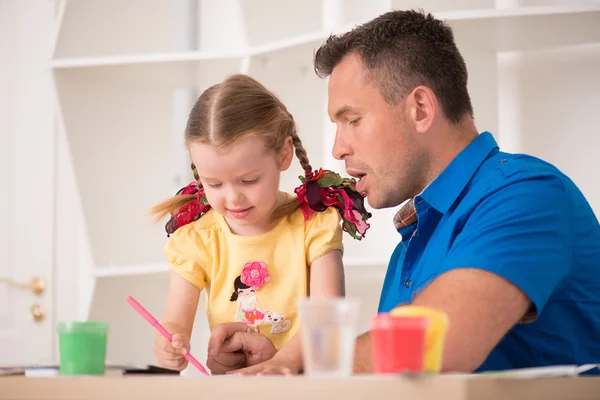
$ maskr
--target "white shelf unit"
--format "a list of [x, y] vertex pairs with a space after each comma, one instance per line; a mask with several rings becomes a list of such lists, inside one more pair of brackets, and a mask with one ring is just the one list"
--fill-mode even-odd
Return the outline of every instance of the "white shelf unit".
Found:
[[[598, 144], [595, 112], [580, 115], [571, 105], [583, 95], [590, 111], [600, 108], [596, 71], [600, 70], [600, 1], [550, 0], [374, 0], [305, 0], [301, 2], [270, 0], [153, 0], [150, 4], [143, 0], [59, 0], [59, 25], [52, 64], [56, 85], [61, 134], [66, 148], [61, 165], [77, 194], [68, 199], [59, 196], [58, 226], [61, 230], [61, 213], [80, 210], [77, 226], [83, 232], [77, 243], [79, 273], [87, 283], [81, 295], [79, 316], [111, 318], [107, 311], [122, 308], [120, 298], [135, 290], [143, 300], [151, 297], [157, 315], [161, 309], [167, 269], [162, 251], [166, 238], [162, 222], [155, 226], [144, 212], [188, 182], [188, 161], [180, 140], [191, 102], [206, 87], [237, 71], [252, 75], [281, 97], [295, 117], [313, 166], [331, 168], [343, 173], [343, 165], [332, 159], [330, 152], [334, 129], [326, 114], [326, 81], [315, 77], [312, 66], [313, 51], [332, 33], [342, 32], [389, 9], [421, 8], [450, 23], [469, 70], [469, 85], [479, 129], [491, 131], [506, 149], [544, 156], [571, 174], [588, 194], [596, 210], [600, 210], [600, 193], [589, 170], [579, 166], [593, 165], [590, 142]], [[362, 329], [366, 329], [366, 316], [374, 312], [387, 260], [399, 238], [390, 221], [394, 210], [376, 210], [366, 241], [345, 240], [349, 293], [366, 299]], [[151, 351], [135, 351], [114, 343], [108, 352], [114, 361], [152, 361]], [[284, 189], [292, 191], [302, 170], [296, 163], [283, 179]], [[585, 156], [562, 154], [563, 148]], [[153, 335], [140, 325], [139, 335]], [[563, 133], [576, 126], [577, 132]], [[122, 315], [110, 322], [117, 325]]]

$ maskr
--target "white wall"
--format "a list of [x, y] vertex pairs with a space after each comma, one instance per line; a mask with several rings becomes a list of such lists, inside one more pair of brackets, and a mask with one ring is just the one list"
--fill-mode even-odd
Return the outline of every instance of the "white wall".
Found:
[[505, 125], [501, 131], [501, 142], [508, 151], [531, 154], [554, 164], [570, 177], [584, 193], [594, 209], [596, 216], [600, 216], [600, 186], [597, 173], [600, 169], [600, 163], [597, 150], [600, 146], [600, 43], [579, 46], [519, 53], [508, 53], [501, 56], [501, 65], [505, 71], [499, 82], [500, 88], [504, 85], [513, 90], [511, 96], [505, 99], [499, 118]]

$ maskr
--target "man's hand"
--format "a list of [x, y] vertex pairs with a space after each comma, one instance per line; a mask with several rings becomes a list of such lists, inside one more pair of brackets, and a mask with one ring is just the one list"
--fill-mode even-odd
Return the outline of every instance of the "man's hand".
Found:
[[289, 376], [298, 375], [300, 371], [299, 371], [298, 367], [289, 362], [283, 360], [279, 360], [275, 357], [266, 361], [246, 368], [230, 371], [226, 374], [237, 375], [282, 375]]
[[212, 374], [216, 375], [243, 368], [253, 366], [271, 359], [277, 352], [271, 341], [266, 337], [255, 332], [243, 323], [239, 322], [237, 323], [224, 323], [215, 325], [211, 333], [208, 345], [208, 354], [207, 365]]

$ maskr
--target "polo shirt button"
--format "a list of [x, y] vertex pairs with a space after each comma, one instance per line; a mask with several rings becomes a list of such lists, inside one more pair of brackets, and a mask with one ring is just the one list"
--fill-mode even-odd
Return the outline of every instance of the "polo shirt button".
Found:
[[411, 286], [411, 282], [412, 284], [411, 280], [407, 280], [405, 283], [406, 288], [410, 288]]
[[506, 159], [502, 159], [501, 158], [500, 163], [504, 163], [508, 160]]

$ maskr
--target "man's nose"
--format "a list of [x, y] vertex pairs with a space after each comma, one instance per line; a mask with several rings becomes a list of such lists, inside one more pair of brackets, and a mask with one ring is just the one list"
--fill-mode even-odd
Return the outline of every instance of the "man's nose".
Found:
[[335, 138], [332, 150], [332, 154], [335, 159], [340, 160], [344, 160], [347, 156], [351, 154], [352, 149], [345, 139], [343, 133], [342, 134], [338, 128], [336, 131]]

